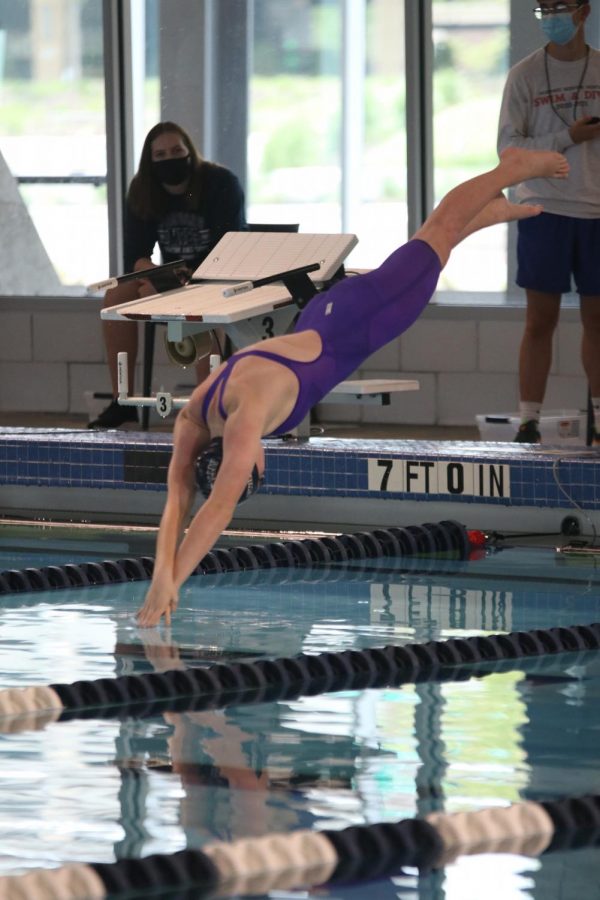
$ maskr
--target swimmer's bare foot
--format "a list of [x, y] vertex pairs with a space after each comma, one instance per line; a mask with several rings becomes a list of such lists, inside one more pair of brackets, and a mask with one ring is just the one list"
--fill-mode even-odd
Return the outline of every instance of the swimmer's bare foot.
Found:
[[509, 147], [500, 154], [500, 170], [504, 169], [512, 185], [531, 178], [544, 177], [563, 179], [568, 176], [570, 166], [563, 154], [552, 151], [537, 151], [514, 147]]
[[542, 205], [524, 204], [516, 204], [509, 201], [504, 194], [500, 193], [487, 204], [460, 234], [459, 241], [461, 241], [474, 232], [490, 226], [515, 220], [529, 218], [540, 214], [543, 210]]
[[510, 202], [501, 192], [497, 197], [490, 201], [477, 217], [478, 223], [478, 227], [486, 227], [490, 225], [528, 218], [538, 215], [543, 211], [543, 207], [538, 204], [518, 204]]

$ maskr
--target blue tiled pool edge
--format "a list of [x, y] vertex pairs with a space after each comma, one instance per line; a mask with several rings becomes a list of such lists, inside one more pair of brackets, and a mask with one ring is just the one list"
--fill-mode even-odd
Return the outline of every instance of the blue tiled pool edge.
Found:
[[[296, 504], [312, 504], [320, 509], [335, 502], [347, 511], [356, 509], [357, 522], [362, 522], [360, 511], [391, 500], [390, 507], [422, 507], [425, 521], [430, 509], [447, 506], [464, 512], [463, 518], [476, 508], [555, 510], [562, 512], [579, 507], [590, 517], [600, 511], [600, 452], [581, 447], [533, 448], [515, 444], [472, 442], [436, 442], [316, 438], [309, 441], [266, 441], [266, 482], [261, 494], [247, 506], [251, 516], [261, 514], [261, 507], [277, 511], [284, 499], [288, 517]], [[161, 510], [171, 447], [171, 435], [162, 433], [102, 432], [0, 428], [0, 485], [5, 496], [14, 495], [2, 509], [5, 516], [14, 504], [15, 488], [27, 509], [33, 494], [43, 502], [43, 494], [68, 496], [68, 492], [80, 492], [93, 497], [100, 491], [126, 514], [128, 507], [135, 518], [136, 507]]]

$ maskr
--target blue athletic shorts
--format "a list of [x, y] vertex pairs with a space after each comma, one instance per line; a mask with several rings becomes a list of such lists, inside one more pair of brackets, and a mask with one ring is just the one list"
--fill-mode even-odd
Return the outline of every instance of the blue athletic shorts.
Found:
[[600, 295], [600, 219], [582, 219], [553, 214], [544, 213], [528, 219], [518, 220], [517, 271], [516, 284], [523, 288], [548, 293], [566, 293], [571, 291], [573, 279], [577, 293], [588, 296]]

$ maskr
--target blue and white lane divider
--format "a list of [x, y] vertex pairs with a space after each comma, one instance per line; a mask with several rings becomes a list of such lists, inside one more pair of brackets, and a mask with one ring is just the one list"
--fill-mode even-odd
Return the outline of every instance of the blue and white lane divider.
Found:
[[[364, 531], [313, 538], [280, 541], [229, 548], [217, 548], [207, 553], [192, 574], [197, 575], [218, 574], [280, 568], [303, 568], [385, 557], [404, 558], [450, 558], [464, 560], [468, 558], [471, 548], [470, 536], [463, 524], [450, 520], [438, 523]], [[53, 590], [149, 580], [152, 576], [155, 558], [148, 556], [109, 560], [0, 571], [0, 595]]]
[[[462, 680], [488, 673], [488, 665], [502, 666], [520, 660], [543, 658], [562, 653], [594, 654], [600, 647], [600, 623], [469, 637], [384, 647], [228, 663], [145, 674], [0, 690], [0, 730], [13, 731], [36, 727], [31, 718], [43, 713], [48, 719], [121, 716], [130, 708], [141, 714], [155, 714], [167, 704], [170, 708], [216, 706], [282, 700], [321, 693], [393, 686], [428, 680]], [[20, 728], [19, 720], [3, 722], [3, 717], [23, 717]]]
[[417, 868], [421, 874], [441, 868], [464, 855], [501, 852], [536, 857], [548, 852], [600, 845], [600, 796], [591, 796], [538, 803], [530, 801], [507, 806], [453, 814], [433, 813], [422, 818], [351, 827], [338, 831], [299, 831], [204, 845], [202, 850], [185, 850], [172, 854], [157, 854], [141, 859], [124, 859], [108, 864], [71, 864], [48, 870], [35, 870], [24, 875], [0, 877], [0, 899], [7, 900], [96, 900], [103, 898], [135, 895], [148, 891], [194, 891], [194, 898], [263, 895], [274, 890], [286, 890], [315, 885], [365, 882], [397, 875], [406, 867]]

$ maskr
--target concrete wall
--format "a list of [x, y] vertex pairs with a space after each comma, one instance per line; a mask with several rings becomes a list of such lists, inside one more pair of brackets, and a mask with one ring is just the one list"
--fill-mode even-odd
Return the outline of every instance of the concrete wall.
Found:
[[[408, 333], [373, 356], [360, 371], [361, 377], [403, 377], [419, 379], [421, 391], [397, 395], [389, 407], [328, 405], [321, 418], [339, 422], [473, 425], [476, 413], [509, 412], [518, 408], [517, 361], [524, 311], [517, 307], [478, 307], [431, 305]], [[95, 299], [0, 298], [0, 411], [86, 412], [84, 391], [110, 391], [101, 335], [100, 301]], [[580, 361], [580, 330], [578, 309], [563, 309], [555, 343], [554, 359], [545, 408], [585, 408], [587, 388]], [[163, 328], [157, 328], [153, 389], [174, 390], [177, 385], [193, 385], [193, 373], [170, 364], [163, 349]], [[138, 366], [138, 389], [142, 384]]]
[[[414, 326], [397, 341], [388, 345], [372, 357], [360, 372], [361, 377], [397, 377], [398, 373], [421, 382], [419, 392], [396, 395], [389, 407], [364, 406], [358, 407], [327, 406], [328, 420], [370, 423], [390, 423], [454, 425], [473, 425], [477, 413], [509, 412], [518, 409], [518, 352], [523, 326], [524, 310], [520, 308], [478, 308], [430, 306]], [[563, 309], [555, 340], [553, 364], [544, 408], [585, 408], [587, 400], [587, 382], [582, 372], [580, 360], [580, 328], [577, 309]]]
[[[85, 392], [110, 392], [110, 383], [101, 332], [100, 301], [93, 299], [30, 300], [22, 298], [0, 298], [0, 412], [28, 411], [86, 413]], [[163, 345], [163, 328], [158, 328], [155, 342], [154, 389], [173, 390], [178, 384], [193, 383], [193, 376], [168, 362]], [[137, 386], [141, 391], [141, 365], [137, 364]], [[140, 339], [140, 360], [143, 345]]]

